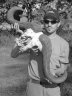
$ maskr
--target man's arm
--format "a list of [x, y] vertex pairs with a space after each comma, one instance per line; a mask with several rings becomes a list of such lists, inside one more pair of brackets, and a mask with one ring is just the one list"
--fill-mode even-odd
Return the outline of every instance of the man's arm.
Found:
[[61, 66], [59, 67], [61, 68], [57, 68], [56, 73], [56, 74], [60, 74], [58, 75], [63, 74], [67, 69], [68, 71], [69, 66], [70, 68], [69, 59], [69, 45], [70, 44], [66, 43], [63, 49], [62, 53], [59, 58], [59, 62]]

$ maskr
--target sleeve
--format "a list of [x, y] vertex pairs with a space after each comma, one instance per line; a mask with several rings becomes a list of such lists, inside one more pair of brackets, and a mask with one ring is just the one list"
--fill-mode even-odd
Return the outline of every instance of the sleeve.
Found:
[[69, 44], [66, 42], [67, 43], [63, 44], [62, 51], [60, 55], [60, 59], [59, 57], [60, 62], [64, 64], [69, 63]]

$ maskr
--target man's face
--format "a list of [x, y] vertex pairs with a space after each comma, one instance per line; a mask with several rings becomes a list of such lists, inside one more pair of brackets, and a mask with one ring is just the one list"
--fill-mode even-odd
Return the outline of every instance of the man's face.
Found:
[[49, 19], [48, 18], [45, 22], [44, 26], [48, 33], [52, 33], [56, 32], [57, 28], [59, 27], [59, 23], [55, 20]]

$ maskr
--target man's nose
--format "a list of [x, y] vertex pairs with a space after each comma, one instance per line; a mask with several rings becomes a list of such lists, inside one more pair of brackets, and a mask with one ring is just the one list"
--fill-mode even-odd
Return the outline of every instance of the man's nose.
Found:
[[48, 26], [51, 26], [52, 25], [50, 21], [48, 24]]

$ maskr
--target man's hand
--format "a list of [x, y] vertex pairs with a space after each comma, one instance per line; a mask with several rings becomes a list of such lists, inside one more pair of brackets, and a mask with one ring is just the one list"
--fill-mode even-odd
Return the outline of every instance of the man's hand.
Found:
[[67, 65], [63, 64], [61, 64], [61, 67], [57, 68], [55, 72], [56, 77], [57, 76], [61, 76], [63, 74], [65, 74], [63, 73], [67, 70], [68, 66], [68, 63]]
[[20, 31], [19, 24], [17, 23], [14, 24], [14, 30], [15, 28], [16, 32], [18, 32], [22, 34], [24, 33], [21, 29]]
[[14, 24], [14, 29], [16, 29], [16, 31], [19, 30], [19, 24], [17, 23]]

